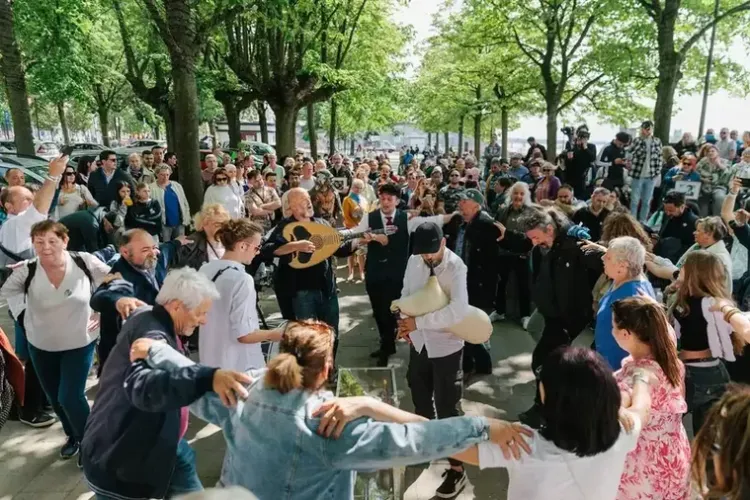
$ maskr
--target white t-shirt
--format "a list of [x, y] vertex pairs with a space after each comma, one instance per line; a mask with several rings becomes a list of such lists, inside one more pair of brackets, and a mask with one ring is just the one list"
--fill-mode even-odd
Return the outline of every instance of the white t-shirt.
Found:
[[259, 329], [259, 323], [256, 307], [257, 300], [253, 278], [245, 272], [244, 266], [236, 262], [227, 260], [215, 260], [204, 264], [199, 271], [213, 281], [218, 272], [229, 267], [214, 281], [221, 297], [214, 302], [207, 315], [206, 324], [200, 327], [199, 347], [200, 363], [209, 366], [239, 371], [263, 368], [265, 364], [260, 343], [250, 344], [241, 344], [237, 339]]
[[526, 439], [532, 451], [528, 455], [524, 453], [520, 460], [505, 460], [499, 446], [489, 442], [479, 444], [479, 465], [481, 469], [503, 467], [508, 469], [509, 479], [508, 500], [545, 500], [554, 499], [577, 500], [615, 500], [627, 454], [635, 449], [642, 426], [640, 419], [634, 414], [634, 428], [629, 434], [622, 430], [617, 440], [609, 450], [594, 456], [579, 457], [572, 453], [560, 449], [553, 443], [544, 439], [536, 430], [533, 437]]
[[203, 206], [214, 203], [222, 205], [227, 211], [232, 219], [236, 219], [244, 217], [245, 213], [244, 206], [244, 197], [236, 192], [233, 188], [227, 185], [220, 186], [216, 185], [212, 185], [205, 191]]
[[312, 177], [309, 179], [300, 178], [299, 182], [300, 182], [299, 186], [307, 191], [311, 191], [315, 186], [315, 177]]
[[0, 242], [4, 247], [12, 252], [19, 254], [33, 248], [30, 232], [33, 225], [47, 219], [47, 215], [39, 212], [32, 203], [27, 210], [17, 215], [8, 215], [8, 219], [0, 227]]
[[[98, 333], [89, 331], [89, 322], [92, 312], [89, 306], [92, 287], [84, 272], [73, 260], [67, 251], [65, 276], [57, 289], [51, 284], [43, 267], [37, 262], [35, 273], [28, 291], [24, 323], [29, 343], [38, 349], [55, 352], [75, 349], [87, 346], [98, 337]], [[23, 265], [15, 270], [3, 286], [0, 295], [4, 297], [23, 295], [23, 288], [28, 275], [28, 265]], [[103, 279], [110, 271], [110, 267], [89, 253], [79, 253], [94, 279], [93, 289], [96, 289]]]
[[58, 220], [81, 209], [84, 203], [92, 204], [90, 206], [96, 206], [97, 204], [86, 186], [76, 184], [73, 191], [69, 193], [61, 190], [59, 196], [54, 218]]

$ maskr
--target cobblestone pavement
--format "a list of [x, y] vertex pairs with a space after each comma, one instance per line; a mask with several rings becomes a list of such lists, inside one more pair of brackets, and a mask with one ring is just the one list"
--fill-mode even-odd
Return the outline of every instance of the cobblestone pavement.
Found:
[[[0, 500], [87, 500], [93, 497], [73, 460], [61, 461], [57, 453], [65, 440], [59, 423], [47, 429], [32, 429], [17, 422], [8, 422], [0, 433]], [[535, 343], [533, 335], [521, 329], [515, 321], [496, 322], [491, 342], [494, 365], [493, 375], [475, 379], [465, 388], [463, 406], [465, 413], [513, 419], [533, 401], [534, 385], [530, 368], [531, 352]], [[341, 367], [362, 367], [373, 366], [368, 354], [377, 347], [377, 332], [363, 284], [349, 284], [340, 280], [341, 329], [342, 335], [338, 357]], [[225, 446], [218, 428], [192, 417], [188, 437], [196, 452], [198, 471], [205, 486], [213, 486], [218, 479]], [[468, 467], [470, 482], [457, 499], [503, 500], [507, 497], [507, 473], [501, 469], [481, 471], [473, 467]], [[446, 464], [438, 461], [428, 466], [407, 468], [406, 478], [408, 486], [404, 498], [408, 500], [426, 500], [432, 498]], [[391, 362], [397, 369], [397, 389], [403, 409], [413, 410], [405, 378], [409, 347], [401, 342]], [[262, 303], [269, 319], [279, 318], [273, 297], [264, 297]], [[0, 325], [6, 333], [14, 332], [5, 305], [0, 310]], [[96, 393], [96, 380], [91, 377], [87, 394], [92, 403]], [[576, 343], [591, 343], [591, 335], [582, 335]], [[540, 329], [532, 320], [531, 331]]]

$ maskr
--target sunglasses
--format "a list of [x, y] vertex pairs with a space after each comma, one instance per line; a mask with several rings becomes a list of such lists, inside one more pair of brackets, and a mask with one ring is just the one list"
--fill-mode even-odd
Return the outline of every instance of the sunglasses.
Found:
[[227, 182], [228, 180], [228, 178], [226, 177], [218, 177], [214, 180], [218, 183], [223, 182]]
[[682, 165], [687, 166], [692, 166], [692, 163], [690, 162], [682, 162]]
[[75, 176], [75, 172], [65, 172], [65, 176]]

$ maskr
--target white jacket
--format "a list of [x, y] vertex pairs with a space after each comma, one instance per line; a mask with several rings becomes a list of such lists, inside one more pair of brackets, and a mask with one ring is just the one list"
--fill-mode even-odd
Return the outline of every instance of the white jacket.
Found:
[[[173, 190], [178, 197], [181, 214], [181, 225], [190, 226], [191, 222], [191, 215], [190, 208], [185, 195], [183, 187], [177, 181], [170, 181]], [[162, 210], [162, 224], [166, 226], [165, 190], [153, 182], [150, 186], [153, 199], [157, 200]]]

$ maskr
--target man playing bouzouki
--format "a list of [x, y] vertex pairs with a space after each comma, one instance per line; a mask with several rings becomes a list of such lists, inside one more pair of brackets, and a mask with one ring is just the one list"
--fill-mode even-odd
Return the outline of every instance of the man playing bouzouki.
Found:
[[[339, 305], [335, 277], [335, 270], [332, 264], [333, 256], [315, 265], [302, 269], [296, 269], [289, 266], [293, 254], [300, 252], [312, 254], [317, 249], [310, 240], [287, 241], [283, 235], [285, 226], [291, 223], [305, 221], [328, 225], [323, 219], [314, 218], [312, 201], [307, 191], [300, 187], [289, 189], [288, 197], [290, 217], [283, 219], [271, 232], [262, 247], [261, 252], [264, 259], [280, 258], [274, 277], [275, 282], [280, 284], [277, 290], [277, 298], [281, 310], [286, 312], [284, 318], [290, 320], [317, 319], [331, 325], [335, 331], [334, 358], [338, 344]], [[357, 245], [355, 240], [343, 244], [334, 256], [346, 257], [356, 249]]]
[[391, 302], [399, 298], [402, 289], [403, 279], [410, 253], [409, 234], [424, 222], [432, 222], [440, 226], [449, 221], [454, 214], [409, 218], [407, 212], [397, 209], [400, 197], [400, 189], [392, 183], [381, 184], [379, 191], [380, 208], [363, 217], [356, 231], [380, 230], [392, 226], [398, 228], [396, 232], [388, 236], [382, 234], [373, 236], [368, 234], [362, 239], [362, 243], [368, 244], [368, 252], [365, 268], [365, 280], [366, 288], [372, 307], [380, 338], [380, 348], [370, 356], [377, 359], [377, 366], [387, 367], [389, 355], [395, 354], [396, 320], [390, 310]]

